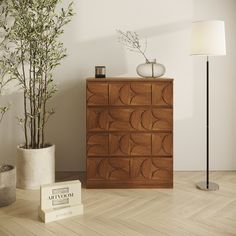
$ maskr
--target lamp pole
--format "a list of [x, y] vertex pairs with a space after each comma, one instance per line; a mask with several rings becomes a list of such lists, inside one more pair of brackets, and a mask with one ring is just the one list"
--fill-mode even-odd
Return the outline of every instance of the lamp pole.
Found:
[[207, 55], [206, 68], [206, 158], [206, 188], [209, 189], [209, 59]]
[[206, 181], [203, 181], [196, 184], [197, 188], [201, 190], [212, 191], [217, 190], [219, 189], [219, 185], [215, 183], [211, 182], [209, 182], [209, 58], [207, 55], [206, 66]]

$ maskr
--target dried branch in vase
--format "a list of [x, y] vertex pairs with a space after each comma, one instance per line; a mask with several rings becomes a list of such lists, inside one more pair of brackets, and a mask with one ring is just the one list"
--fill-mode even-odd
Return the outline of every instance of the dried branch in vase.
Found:
[[145, 53], [146, 53], [147, 45], [147, 41], [145, 38], [144, 43], [140, 38], [140, 37], [136, 32], [130, 31], [126, 31], [126, 32], [119, 30], [117, 30], [118, 35], [119, 33], [119, 37], [118, 39], [121, 44], [126, 47], [129, 51], [139, 53], [145, 58], [146, 62], [150, 62], [149, 61]]

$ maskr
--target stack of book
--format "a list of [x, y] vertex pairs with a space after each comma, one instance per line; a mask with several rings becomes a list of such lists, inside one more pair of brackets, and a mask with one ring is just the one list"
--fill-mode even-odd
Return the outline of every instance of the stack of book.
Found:
[[62, 182], [51, 184], [41, 186], [40, 191], [40, 197], [39, 216], [43, 222], [47, 223], [50, 222], [66, 218], [77, 215], [83, 214], [83, 205], [81, 199], [81, 184], [79, 180], [70, 181]]

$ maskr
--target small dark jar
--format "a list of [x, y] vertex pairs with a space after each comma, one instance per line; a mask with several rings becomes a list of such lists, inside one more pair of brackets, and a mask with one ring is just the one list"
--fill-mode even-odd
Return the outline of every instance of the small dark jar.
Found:
[[106, 78], [106, 67], [104, 66], [95, 66], [95, 78]]

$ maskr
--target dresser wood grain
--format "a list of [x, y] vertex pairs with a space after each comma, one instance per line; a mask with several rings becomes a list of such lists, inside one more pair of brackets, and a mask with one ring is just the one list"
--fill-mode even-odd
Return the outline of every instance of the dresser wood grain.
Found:
[[86, 163], [87, 175], [86, 188], [173, 188], [173, 79], [152, 79], [130, 78], [112, 78], [100, 79], [88, 78], [86, 85], [86, 99], [87, 109], [86, 113], [87, 147], [87, 158]]

